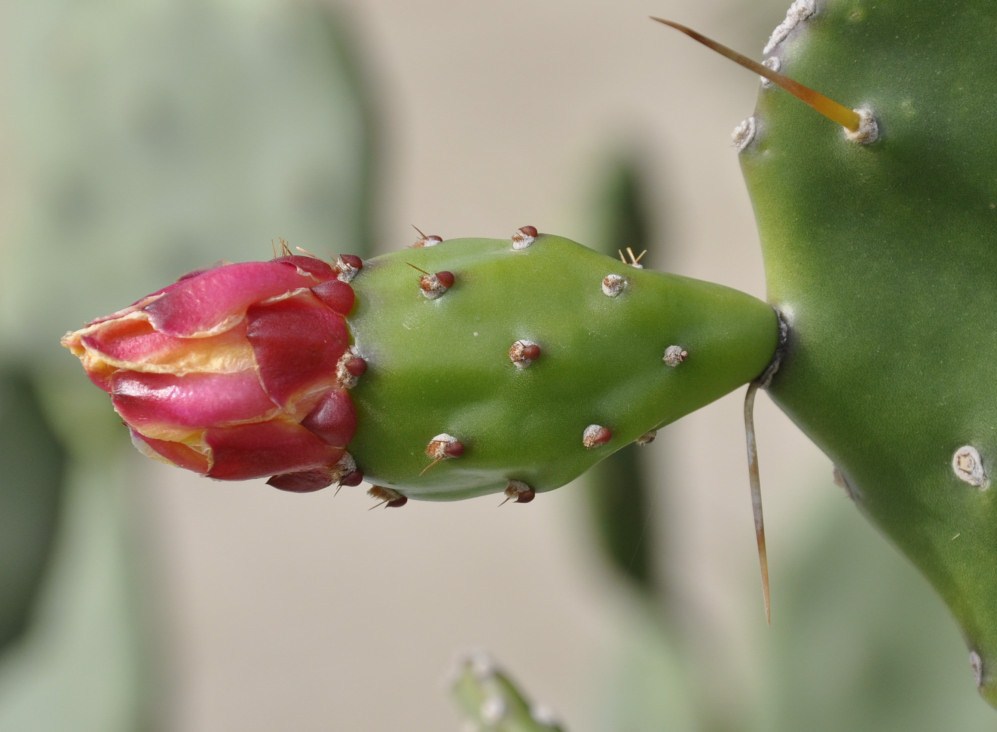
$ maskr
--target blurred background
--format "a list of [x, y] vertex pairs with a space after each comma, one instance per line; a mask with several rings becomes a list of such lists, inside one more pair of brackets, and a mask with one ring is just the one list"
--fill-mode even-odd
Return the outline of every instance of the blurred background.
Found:
[[444, 236], [504, 237], [526, 223], [604, 249], [649, 249], [644, 263], [765, 296], [762, 268], [751, 211], [728, 134], [752, 109], [758, 80], [647, 19], [670, 16], [757, 55], [789, 0], [675, 0], [458, 2], [454, 0], [146, 0], [129, 3], [57, 0], [14, 0], [0, 5], [0, 724], [0, 730], [458, 730], [463, 724], [446, 685], [453, 657], [470, 648], [488, 649], [523, 687], [574, 730], [914, 730], [980, 728], [993, 713], [976, 695], [963, 644], [939, 600], [832, 483], [830, 464], [762, 396], [757, 416], [773, 589], [773, 625], [764, 623], [737, 393], [663, 430], [654, 445], [530, 504], [499, 507], [496, 497], [374, 511], [362, 488], [291, 496], [263, 485], [213, 483], [138, 457], [106, 400], [57, 342], [62, 333], [122, 306], [191, 270], [221, 260], [267, 259], [278, 237], [323, 256], [393, 250], [415, 241], [413, 226]]

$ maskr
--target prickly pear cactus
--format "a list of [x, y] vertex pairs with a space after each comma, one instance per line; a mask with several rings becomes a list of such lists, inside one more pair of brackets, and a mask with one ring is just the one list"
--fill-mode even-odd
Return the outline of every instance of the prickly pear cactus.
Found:
[[921, 568], [948, 604], [963, 629], [980, 693], [997, 706], [997, 506], [991, 476], [997, 477], [997, 400], [993, 395], [997, 358], [997, 138], [993, 131], [997, 92], [997, 5], [986, 0], [939, 3], [850, 0], [797, 0], [765, 49], [767, 64], [851, 107], [867, 109], [878, 123], [878, 139], [862, 143], [777, 88], [762, 88], [755, 114], [739, 128], [737, 140], [762, 239], [770, 300], [789, 322], [789, 339], [783, 362], [769, 389], [771, 396], [834, 461], [839, 478], [859, 507]]
[[271, 261], [224, 265], [192, 274], [122, 310], [65, 336], [62, 343], [80, 358], [92, 381], [107, 392], [141, 451], [213, 478], [234, 480], [270, 476], [271, 486], [299, 492], [369, 481], [372, 495], [393, 507], [413, 498], [458, 499], [499, 491], [519, 503], [568, 482], [606, 456], [761, 374], [774, 355], [781, 330], [775, 313], [766, 303], [724, 287], [645, 270], [528, 226], [506, 240], [421, 238], [414, 247], [366, 261], [344, 254], [334, 266], [313, 256], [285, 254]]

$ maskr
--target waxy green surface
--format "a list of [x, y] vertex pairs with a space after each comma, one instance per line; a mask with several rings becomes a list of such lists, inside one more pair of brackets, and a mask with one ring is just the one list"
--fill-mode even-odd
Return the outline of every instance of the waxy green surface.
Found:
[[740, 154], [763, 244], [770, 300], [790, 323], [789, 351], [769, 390], [773, 398], [835, 462], [861, 508], [921, 568], [952, 609], [973, 652], [981, 658], [980, 691], [992, 704], [997, 703], [997, 492], [960, 481], [952, 469], [953, 452], [965, 445], [975, 446], [992, 477], [997, 479], [997, 138], [997, 4], [987, 1], [934, 3], [828, 0], [777, 49], [782, 72], [848, 105], [870, 107], [879, 122], [881, 138], [867, 147], [847, 141], [841, 129], [777, 88], [761, 90], [757, 108], [757, 136]]
[[[691, 412], [758, 376], [771, 360], [778, 341], [778, 321], [771, 307], [748, 295], [721, 286], [629, 266], [563, 238], [541, 234], [529, 248], [514, 251], [510, 240], [480, 239], [449, 240], [434, 247], [408, 249], [368, 260], [353, 283], [358, 303], [349, 320], [357, 347], [369, 366], [352, 393], [358, 413], [358, 429], [350, 449], [367, 480], [415, 498], [452, 499], [503, 491], [509, 480], [525, 481], [538, 492], [562, 486], [603, 458], [647, 432]], [[428, 467], [432, 461], [424, 452], [429, 441], [439, 433], [449, 433], [465, 443], [465, 455]], [[451, 271], [455, 285], [437, 300], [427, 300], [419, 290], [419, 270]], [[519, 338], [538, 342], [543, 352], [528, 368], [516, 368], [507, 352]], [[593, 423], [610, 428], [612, 440], [591, 450], [582, 445], [583, 430]], [[603, 277], [612, 273], [625, 276], [630, 283], [618, 297], [608, 297], [602, 290]], [[687, 360], [673, 368], [663, 362], [664, 350], [676, 344], [688, 351]]]

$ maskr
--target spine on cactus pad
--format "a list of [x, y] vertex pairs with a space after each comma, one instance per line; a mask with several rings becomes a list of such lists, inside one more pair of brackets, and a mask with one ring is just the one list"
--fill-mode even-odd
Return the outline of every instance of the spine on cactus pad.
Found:
[[365, 261], [343, 255], [334, 263], [286, 251], [271, 261], [224, 265], [192, 274], [118, 312], [66, 335], [62, 343], [79, 357], [93, 382], [107, 392], [142, 452], [215, 479], [265, 478], [276, 488], [301, 492], [368, 481], [373, 495], [393, 507], [411, 498], [447, 500], [500, 492], [518, 503], [568, 483], [602, 458], [757, 377], [770, 362], [779, 342], [779, 327], [773, 308], [752, 297], [722, 286], [643, 269], [637, 262], [614, 259], [527, 225], [507, 239], [453, 239], [423, 235], [414, 246]]

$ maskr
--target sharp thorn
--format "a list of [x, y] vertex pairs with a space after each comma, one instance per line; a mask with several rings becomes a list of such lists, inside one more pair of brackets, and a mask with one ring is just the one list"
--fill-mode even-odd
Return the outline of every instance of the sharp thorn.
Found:
[[445, 458], [436, 458], [430, 463], [420, 471], [419, 476], [423, 476], [430, 470], [442, 461]]
[[822, 115], [854, 133], [859, 131], [862, 123], [861, 115], [856, 111], [802, 84], [751, 59], [728, 47], [723, 45], [684, 25], [662, 18], [651, 16], [651, 19], [678, 31], [725, 57], [767, 79], [810, 106]]
[[759, 463], [753, 420], [753, 413], [755, 396], [760, 386], [760, 381], [754, 381], [749, 386], [746, 394], [744, 406], [744, 418], [751, 500], [762, 586], [763, 600], [767, 623], [771, 626], [771, 604], [769, 574], [762, 505]]

